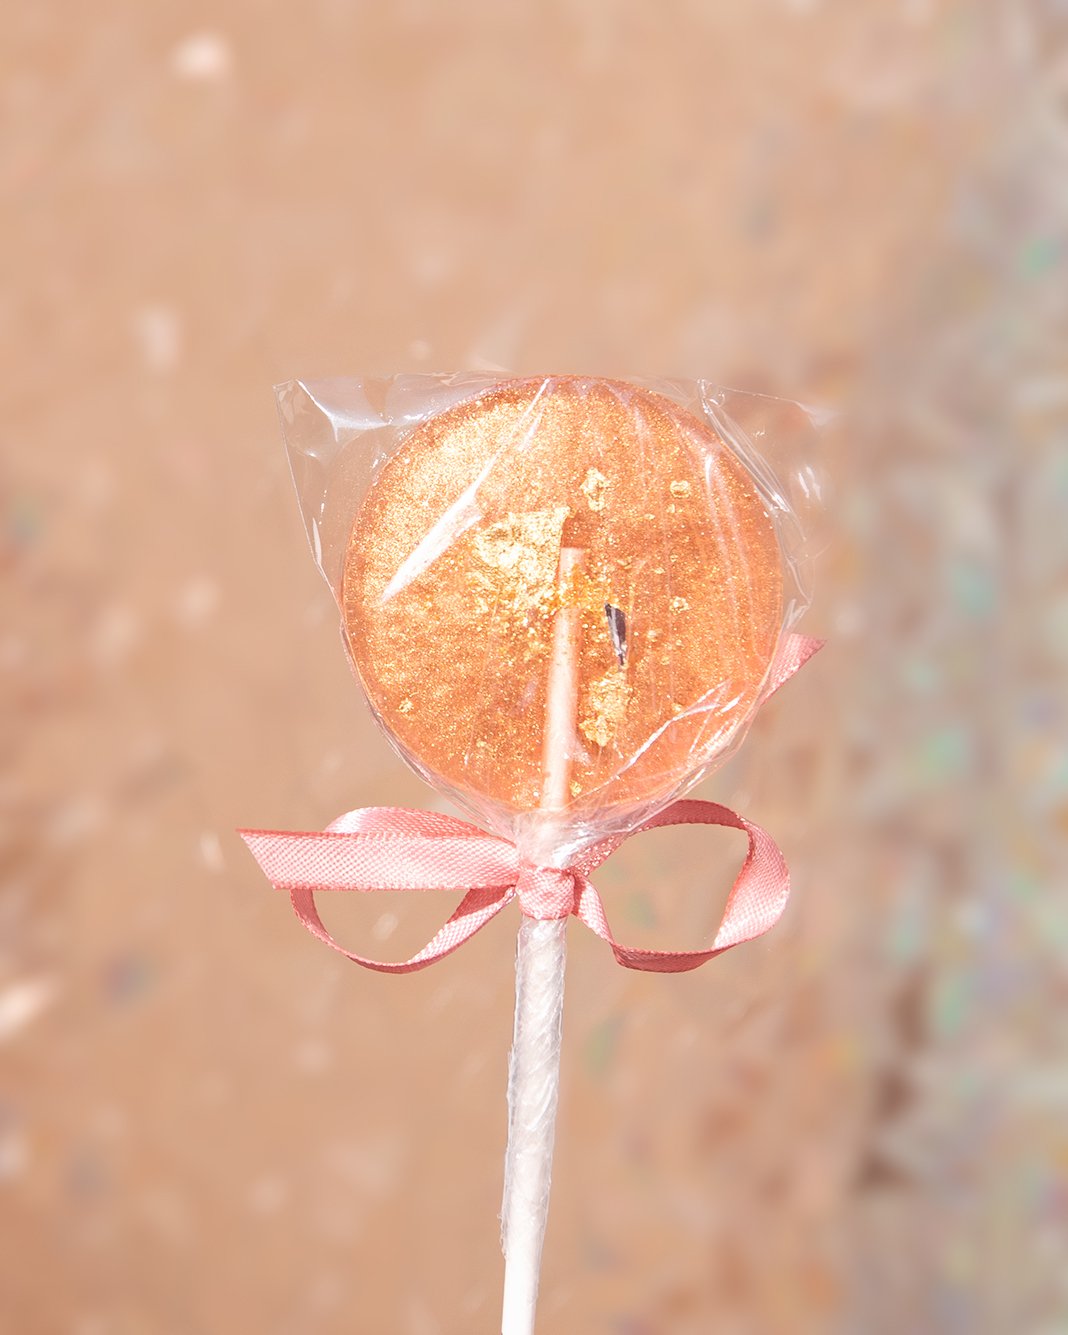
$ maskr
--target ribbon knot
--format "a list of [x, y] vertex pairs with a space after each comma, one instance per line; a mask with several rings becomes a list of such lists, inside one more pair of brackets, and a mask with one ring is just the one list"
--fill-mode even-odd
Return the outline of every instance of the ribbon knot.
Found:
[[551, 920], [565, 918], [575, 912], [577, 895], [576, 877], [573, 870], [548, 867], [540, 867], [525, 863], [520, 868], [515, 888], [520, 907], [525, 916], [540, 920]]

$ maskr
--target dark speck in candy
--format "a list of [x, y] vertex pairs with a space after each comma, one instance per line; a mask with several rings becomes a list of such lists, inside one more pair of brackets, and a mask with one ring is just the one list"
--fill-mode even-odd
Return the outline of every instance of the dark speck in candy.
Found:
[[622, 610], [609, 603], [605, 603], [604, 608], [609, 625], [613, 645], [620, 666], [625, 665], [627, 648], [627, 636], [626, 617]]

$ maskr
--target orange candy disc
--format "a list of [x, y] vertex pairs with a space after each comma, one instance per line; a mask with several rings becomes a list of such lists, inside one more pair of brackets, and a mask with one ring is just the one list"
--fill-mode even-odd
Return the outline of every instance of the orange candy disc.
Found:
[[[574, 819], [598, 825], [608, 815], [662, 801], [728, 744], [753, 711], [781, 629], [783, 589], [780, 549], [767, 506], [746, 469], [708, 425], [660, 394], [615, 381], [562, 377], [506, 381], [417, 425], [372, 484], [351, 532], [344, 568], [342, 596], [345, 636], [361, 682], [388, 731], [421, 769], [474, 800], [513, 812], [532, 811], [542, 800], [542, 752], [554, 626], [560, 608], [576, 609], [577, 712], [568, 782]], [[562, 579], [558, 572], [563, 547], [581, 553], [579, 569]]]

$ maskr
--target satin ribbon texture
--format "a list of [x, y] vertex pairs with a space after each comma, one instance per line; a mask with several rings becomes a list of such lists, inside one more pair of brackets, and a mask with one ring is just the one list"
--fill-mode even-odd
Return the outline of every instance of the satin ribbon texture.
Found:
[[[446, 814], [399, 808], [367, 808], [346, 813], [321, 832], [238, 830], [273, 887], [288, 892], [296, 914], [313, 935], [357, 964], [385, 973], [409, 973], [425, 968], [453, 952], [515, 899], [525, 915], [538, 919], [559, 919], [574, 914], [609, 945], [623, 967], [650, 972], [685, 972], [734, 946], [763, 934], [779, 920], [789, 895], [789, 872], [781, 852], [767, 831], [720, 805], [689, 798], [674, 803], [627, 834], [612, 836], [589, 847], [565, 870], [523, 864], [514, 843]], [[684, 951], [661, 951], [624, 946], [613, 937], [600, 897], [588, 878], [627, 838], [646, 830], [678, 824], [713, 824], [742, 830], [748, 837], [748, 852], [731, 891], [719, 929], [710, 948]], [[314, 893], [327, 890], [369, 892], [410, 890], [466, 891], [456, 910], [425, 948], [404, 962], [384, 962], [357, 955], [343, 948], [325, 927], [315, 906]], [[821, 647], [821, 641], [793, 634], [786, 636], [771, 669], [761, 704]]]

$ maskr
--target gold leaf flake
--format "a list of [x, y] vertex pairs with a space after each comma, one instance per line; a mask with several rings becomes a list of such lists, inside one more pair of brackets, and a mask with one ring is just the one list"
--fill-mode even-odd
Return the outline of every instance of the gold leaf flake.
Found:
[[627, 682], [625, 670], [616, 664], [604, 676], [591, 682], [588, 690], [585, 715], [580, 723], [580, 730], [588, 740], [601, 747], [608, 745], [624, 718], [631, 694], [631, 688]]
[[475, 554], [496, 576], [488, 578], [476, 573], [477, 584], [494, 589], [501, 603], [521, 617], [534, 606], [548, 603], [555, 593], [563, 527], [569, 512], [565, 506], [550, 510], [508, 514], [505, 520], [487, 526], [475, 534], [473, 542]]
[[590, 467], [580, 488], [586, 498], [590, 509], [594, 511], [602, 511], [605, 506], [605, 494], [609, 484], [606, 476], [595, 468]]

